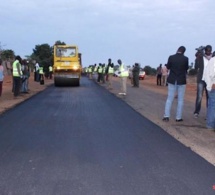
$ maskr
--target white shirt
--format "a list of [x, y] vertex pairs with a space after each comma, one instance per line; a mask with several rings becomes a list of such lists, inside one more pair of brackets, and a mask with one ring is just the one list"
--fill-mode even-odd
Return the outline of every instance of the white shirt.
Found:
[[204, 67], [204, 81], [205, 81], [207, 86], [206, 87], [208, 91], [211, 91], [213, 83], [214, 85], [215, 83], [215, 57], [212, 57], [209, 61], [206, 67]]
[[166, 66], [162, 66], [162, 67], [161, 71], [163, 76], [167, 76], [168, 74], [168, 70]]
[[[203, 73], [202, 80], [205, 81], [206, 76], [205, 73], [206, 75], [205, 70], [206, 69], [209, 61], [210, 60], [205, 57], [203, 57], [204, 65]], [[211, 58], [210, 57], [210, 59], [211, 59]]]
[[39, 69], [39, 64], [37, 62], [35, 65], [36, 71], [40, 70]]

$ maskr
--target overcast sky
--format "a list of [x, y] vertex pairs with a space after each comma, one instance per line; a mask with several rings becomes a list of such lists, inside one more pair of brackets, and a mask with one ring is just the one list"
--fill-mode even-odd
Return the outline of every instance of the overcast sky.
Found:
[[32, 54], [35, 45], [40, 45], [46, 43], [52, 46], [57, 40], [63, 41], [68, 44], [75, 44], [79, 46], [79, 52], [82, 53], [83, 66], [87, 66], [95, 63], [107, 63], [109, 57], [112, 59], [115, 64], [119, 58], [127, 65], [132, 65], [136, 62], [141, 63], [141, 66], [149, 65], [156, 68], [160, 63], [165, 64], [169, 55], [174, 54], [179, 46], [184, 45], [187, 49], [185, 55], [188, 55], [190, 63], [194, 61], [195, 48], [204, 45], [211, 44], [215, 50], [215, 1], [213, 0], [58, 0], [11, 0], [1, 3], [0, 22], [1, 26], [0, 41], [3, 49], [12, 49], [16, 55], [24, 56]]

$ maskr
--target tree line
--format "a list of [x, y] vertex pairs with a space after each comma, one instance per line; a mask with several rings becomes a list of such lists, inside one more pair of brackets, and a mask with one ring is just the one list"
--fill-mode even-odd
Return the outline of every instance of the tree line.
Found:
[[[33, 54], [25, 56], [25, 58], [33, 68], [33, 65], [37, 62], [43, 66], [45, 71], [47, 69], [51, 63], [52, 66], [53, 62], [53, 56], [54, 52], [53, 48], [55, 47], [48, 45], [50, 44], [45, 43], [46, 44], [36, 45], [32, 53]], [[4, 61], [13, 61], [15, 57], [15, 54], [13, 50], [9, 49], [3, 49], [0, 44], [0, 58]], [[146, 75], [156, 75], [156, 69], [148, 65], [147, 65], [142, 69], [145, 71]], [[65, 45], [66, 43], [59, 40], [57, 41], [56, 41], [54, 45]], [[195, 75], [196, 73], [195, 69], [191, 68], [189, 72], [190, 75]]]

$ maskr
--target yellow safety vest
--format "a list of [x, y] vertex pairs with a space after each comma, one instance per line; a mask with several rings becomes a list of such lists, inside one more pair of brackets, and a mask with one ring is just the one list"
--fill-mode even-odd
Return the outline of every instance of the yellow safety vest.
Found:
[[43, 69], [43, 67], [40, 67], [39, 70], [39, 74], [44, 74]]
[[114, 72], [114, 67], [113, 69], [110, 65], [108, 69], [108, 74], [113, 74]]
[[89, 73], [92, 73], [92, 67], [89, 67], [88, 69]]
[[98, 73], [102, 73], [102, 66], [99, 66], [98, 69]]
[[103, 67], [103, 72], [101, 73], [105, 74], [106, 70], [106, 66]]
[[120, 73], [121, 71], [120, 77], [128, 77], [129, 75], [128, 69], [127, 71], [126, 69], [125, 71], [124, 66], [122, 63], [120, 66]]
[[[14, 77], [18, 77], [22, 76], [21, 65], [18, 60], [17, 60], [13, 62], [13, 75]], [[20, 72], [21, 75], [20, 76], [18, 71], [17, 64], [19, 66]]]

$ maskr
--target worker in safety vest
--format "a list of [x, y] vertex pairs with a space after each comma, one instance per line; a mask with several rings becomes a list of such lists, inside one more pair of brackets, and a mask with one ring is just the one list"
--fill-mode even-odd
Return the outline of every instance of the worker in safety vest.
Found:
[[91, 64], [88, 68], [88, 71], [89, 79], [92, 79], [93, 68]]
[[91, 69], [93, 69], [92, 78], [97, 80], [98, 78], [98, 67], [100, 67], [96, 65], [98, 64], [94, 64], [93, 68]]
[[53, 68], [50, 64], [49, 69], [49, 79], [52, 79], [53, 69]]
[[127, 78], [129, 75], [129, 73], [127, 67], [122, 63], [121, 59], [118, 59], [119, 69], [119, 76], [121, 79], [121, 93], [120, 91], [119, 95], [126, 95], [127, 91]]
[[105, 64], [105, 62], [102, 66], [102, 75], [101, 79], [103, 84], [105, 83], [106, 69], [107, 68]]
[[21, 86], [22, 74], [23, 76], [22, 72], [21, 67], [22, 60], [20, 56], [16, 56], [15, 59], [15, 61], [13, 63], [13, 87], [14, 97], [16, 98], [20, 93]]
[[108, 59], [108, 62], [106, 70], [106, 79], [108, 86], [107, 85], [108, 89], [112, 89], [112, 83], [114, 71], [114, 64], [113, 64], [111, 59]]
[[[44, 82], [44, 74], [43, 67], [44, 66], [40, 65], [39, 70], [39, 77], [40, 79], [39, 78], [40, 82], [41, 84], [41, 81]], [[43, 84], [44, 84], [44, 83], [43, 82]]]
[[100, 62], [97, 70], [99, 71], [97, 71], [98, 73], [97, 82], [100, 82], [102, 79], [102, 71], [103, 73], [102, 64]]

